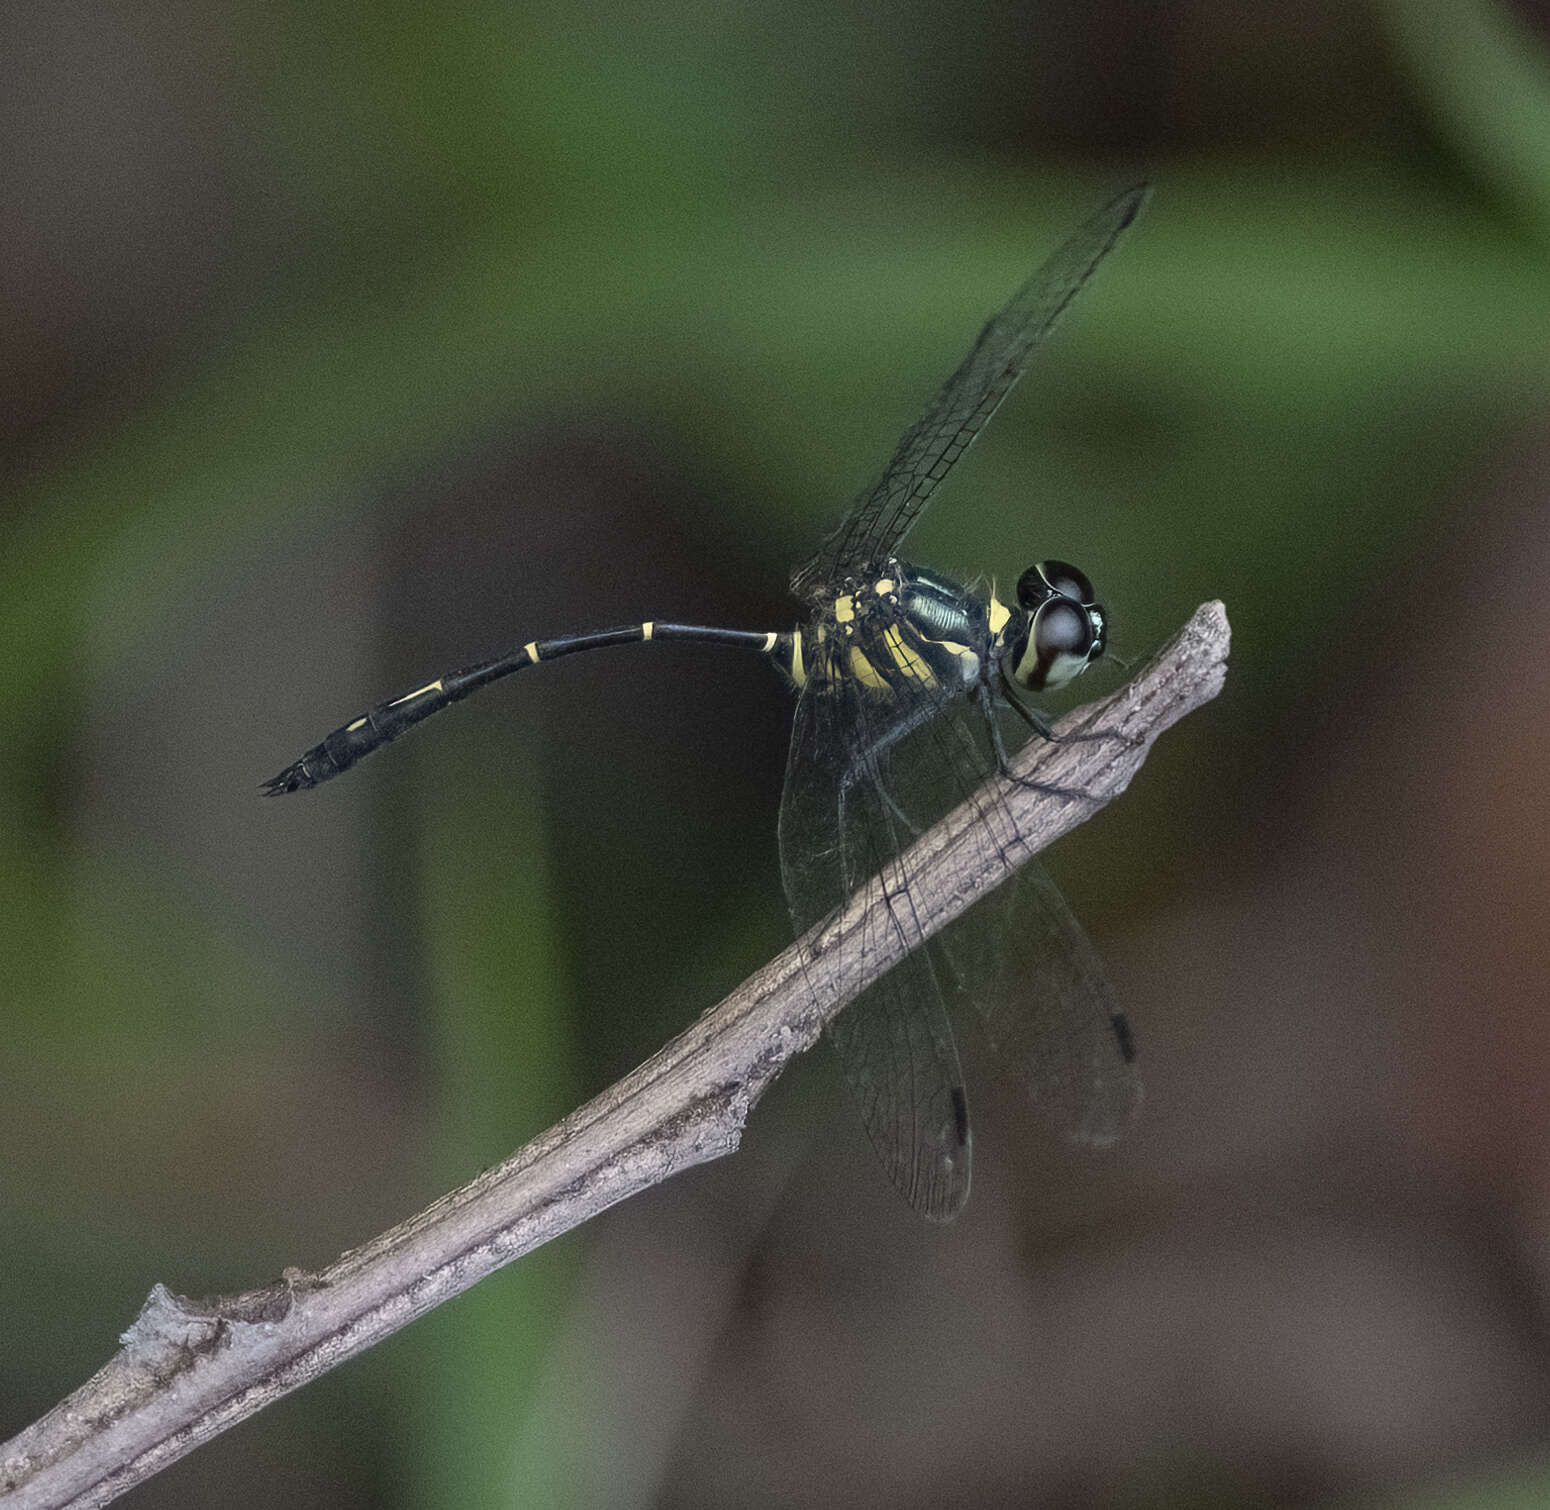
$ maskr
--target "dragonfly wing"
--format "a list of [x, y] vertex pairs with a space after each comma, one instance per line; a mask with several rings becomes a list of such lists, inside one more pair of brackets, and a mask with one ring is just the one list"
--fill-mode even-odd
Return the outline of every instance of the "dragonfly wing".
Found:
[[916, 949], [864, 992], [829, 1024], [828, 1035], [838, 1054], [851, 1095], [872, 1144], [896, 1189], [927, 1219], [946, 1222], [956, 1216], [967, 1198], [972, 1174], [972, 1139], [962, 1073], [930, 951], [924, 947]]
[[1034, 861], [973, 908], [944, 934], [943, 947], [964, 998], [980, 1019], [992, 1048], [1060, 1133], [1086, 1146], [1108, 1146], [1127, 1128], [1139, 1106], [1141, 1094], [1129, 1024], [1116, 1005], [1097, 954], [1047, 873]]
[[1032, 356], [1086, 282], [1144, 208], [1151, 190], [1143, 184], [1123, 192], [1088, 219], [1043, 265], [983, 329], [975, 345], [915, 425], [904, 436], [878, 481], [856, 499], [849, 513], [814, 556], [796, 571], [792, 586], [799, 596], [819, 599], [831, 585], [881, 569], [943, 481], [1018, 381]]
[[883, 874], [888, 906], [874, 912], [858, 945], [864, 951], [903, 947], [905, 956], [833, 1019], [828, 1030], [869, 1137], [896, 1188], [928, 1219], [952, 1219], [967, 1197], [971, 1175], [970, 1129], [960, 1064], [937, 972], [916, 917], [898, 854], [913, 835], [911, 822], [889, 799], [886, 788], [893, 747], [936, 710], [908, 699], [883, 699], [843, 677], [833, 681], [811, 678], [798, 704], [780, 819], [780, 845], [784, 884], [798, 934], [832, 912], [873, 875]]

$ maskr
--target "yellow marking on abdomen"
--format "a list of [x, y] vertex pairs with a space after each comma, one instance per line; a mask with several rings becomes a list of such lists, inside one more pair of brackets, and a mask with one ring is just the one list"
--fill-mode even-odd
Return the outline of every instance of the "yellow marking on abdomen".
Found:
[[367, 717], [362, 717], [347, 726], [346, 733], [352, 733], [367, 725], [368, 721]]
[[764, 644], [762, 648], [763, 652], [767, 654], [774, 649], [778, 639], [778, 635], [774, 632], [767, 632]]
[[528, 656], [530, 664], [536, 664], [540, 661], [540, 656], [537, 642], [529, 642], [523, 647], [524, 653]]
[[443, 681], [439, 679], [394, 701], [388, 706], [398, 706], [430, 693], [443, 691]]
[[651, 641], [654, 631], [654, 621], [644, 621], [641, 627], [643, 643]]

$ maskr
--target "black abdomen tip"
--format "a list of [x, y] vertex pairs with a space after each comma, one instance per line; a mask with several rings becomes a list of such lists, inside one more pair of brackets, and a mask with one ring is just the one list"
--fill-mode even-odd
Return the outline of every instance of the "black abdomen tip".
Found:
[[266, 796], [277, 796], [313, 788], [344, 770], [354, 763], [354, 757], [344, 760], [330, 751], [329, 744], [345, 733], [342, 729], [308, 751], [296, 761], [262, 784], [261, 789]]
[[308, 770], [305, 758], [294, 763], [261, 784], [260, 791], [266, 796], [273, 797], [315, 787], [319, 779]]

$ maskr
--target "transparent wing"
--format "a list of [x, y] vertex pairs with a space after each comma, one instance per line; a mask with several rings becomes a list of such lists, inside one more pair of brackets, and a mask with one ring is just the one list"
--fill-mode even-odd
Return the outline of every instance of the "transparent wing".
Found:
[[896, 747], [914, 731], [930, 729], [936, 709], [916, 699], [881, 700], [844, 678], [831, 683], [821, 675], [810, 678], [797, 710], [780, 819], [780, 848], [786, 893], [798, 934], [834, 910], [871, 875], [884, 874], [888, 904], [858, 943], [864, 952], [902, 943], [907, 955], [840, 1013], [827, 1029], [866, 1131], [893, 1184], [926, 1218], [948, 1221], [968, 1196], [972, 1160], [967, 1104], [958, 1056], [933, 958], [924, 941], [898, 855], [912, 835], [912, 823], [890, 798], [887, 787]]
[[1018, 381], [1033, 353], [1086, 282], [1144, 208], [1151, 189], [1146, 184], [1126, 190], [1085, 222], [1044, 264], [984, 328], [972, 350], [914, 426], [906, 433], [878, 481], [856, 500], [847, 516], [814, 556], [796, 571], [792, 585], [798, 595], [817, 600], [829, 586], [850, 575], [866, 576], [890, 557], [935, 491]]
[[[1139, 1110], [1141, 1090], [1129, 1022], [1116, 1004], [1097, 953], [1043, 866], [1035, 859], [957, 920], [938, 940], [945, 960], [944, 975], [957, 986], [957, 1000], [980, 1025], [998, 1060], [1060, 1134], [1077, 1144], [1105, 1147], [1121, 1135]], [[1003, 703], [995, 709], [1004, 746], [1013, 751], [1028, 738], [1028, 727]]]
[[997, 1056], [1061, 1133], [1077, 1142], [1099, 1147], [1114, 1140], [1133, 1118], [1141, 1097], [1128, 1025], [1114, 1003], [1098, 957], [1052, 882], [1037, 863], [1029, 864], [930, 943], [923, 946], [910, 878], [898, 859], [911, 841], [957, 803], [970, 800], [997, 807], [996, 832], [1011, 827], [1011, 815], [985, 778], [995, 765], [989, 732], [978, 706], [906, 684], [883, 698], [816, 666], [798, 706], [781, 814], [780, 845], [785, 888], [798, 934], [830, 913], [874, 874], [885, 874], [889, 907], [860, 945], [865, 950], [900, 941], [907, 956], [834, 1019], [829, 1031], [869, 1136], [896, 1187], [929, 1218], [953, 1217], [968, 1194], [972, 1145], [959, 1059], [944, 1001], [944, 992], [972, 1010]]
[[983, 1023], [986, 1038], [1010, 1073], [1025, 1087], [1031, 1100], [1063, 1136], [1084, 1146], [1105, 1147], [1121, 1135], [1137, 1113], [1141, 1094], [1129, 1024], [1116, 1006], [1097, 955], [1053, 882], [1035, 861], [978, 904], [943, 934], [942, 944], [963, 997]]

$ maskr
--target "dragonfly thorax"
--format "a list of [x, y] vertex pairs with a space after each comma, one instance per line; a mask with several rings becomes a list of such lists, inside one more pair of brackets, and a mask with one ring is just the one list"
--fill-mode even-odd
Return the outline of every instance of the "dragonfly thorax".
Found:
[[1030, 690], [1056, 689], [1071, 681], [1104, 653], [1106, 642], [1106, 615], [1087, 576], [1067, 563], [1052, 560], [1039, 563], [1024, 572], [1017, 583], [1017, 598], [1021, 613], [1012, 613], [1002, 633], [1005, 649], [1002, 665], [1017, 686]]
[[996, 650], [988, 605], [960, 584], [927, 569], [892, 561], [871, 581], [846, 581], [843, 591], [821, 609], [803, 634], [806, 675], [823, 684], [851, 683], [882, 695], [908, 690], [965, 691], [975, 685]]

